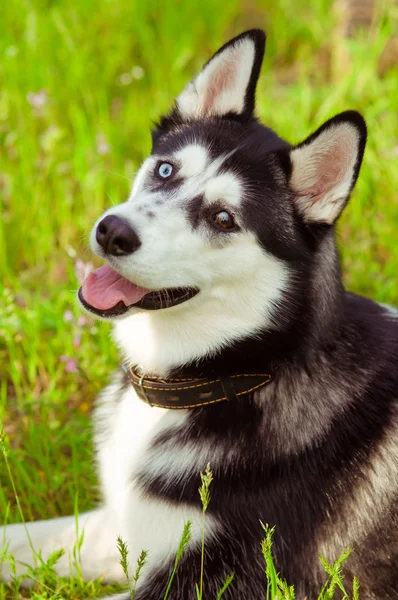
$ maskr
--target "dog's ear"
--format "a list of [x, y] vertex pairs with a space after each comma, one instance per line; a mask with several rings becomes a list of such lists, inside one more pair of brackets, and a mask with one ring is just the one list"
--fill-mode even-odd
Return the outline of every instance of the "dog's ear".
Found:
[[265, 35], [263, 31], [254, 29], [241, 34], [224, 45], [206, 64], [196, 77], [188, 85], [178, 97], [176, 101], [176, 105], [180, 114], [183, 119], [200, 119], [231, 114], [249, 116], [253, 113], [255, 100], [255, 90], [261, 67], [265, 46]]
[[355, 111], [347, 111], [336, 116], [328, 121], [303, 142], [290, 150], [290, 185], [293, 191], [297, 208], [306, 222], [333, 224], [340, 214], [348, 201], [350, 193], [357, 179], [363, 156], [366, 140], [366, 124], [361, 115]]

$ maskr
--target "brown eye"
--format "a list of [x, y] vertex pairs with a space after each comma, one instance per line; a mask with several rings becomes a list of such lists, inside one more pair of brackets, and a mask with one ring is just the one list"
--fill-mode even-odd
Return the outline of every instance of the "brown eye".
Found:
[[234, 228], [235, 227], [235, 223], [233, 217], [226, 211], [222, 211], [217, 213], [213, 216], [214, 223], [220, 228], [224, 230], [230, 230]]

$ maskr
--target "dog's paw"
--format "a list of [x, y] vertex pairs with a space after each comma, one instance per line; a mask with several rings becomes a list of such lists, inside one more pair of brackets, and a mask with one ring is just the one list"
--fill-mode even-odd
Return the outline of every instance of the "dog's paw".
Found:
[[[123, 594], [119, 594], [105, 597], [100, 598], [99, 600], [130, 600], [131, 596], [129, 593], [121, 593]], [[85, 600], [93, 600], [88, 598]]]
[[[27, 574], [29, 568], [34, 566], [33, 554], [30, 545], [24, 524], [12, 524], [14, 525], [0, 526], [0, 579], [6, 582], [12, 581], [15, 577], [19, 577]], [[27, 586], [31, 585], [32, 581], [27, 577], [22, 581], [22, 585]]]

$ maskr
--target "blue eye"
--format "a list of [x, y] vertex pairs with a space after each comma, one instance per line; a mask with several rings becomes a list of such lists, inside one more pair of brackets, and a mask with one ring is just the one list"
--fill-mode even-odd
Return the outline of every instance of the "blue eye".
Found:
[[158, 168], [158, 173], [161, 178], [166, 179], [168, 178], [172, 175], [173, 171], [173, 166], [169, 163], [164, 162], [166, 163], [161, 163]]

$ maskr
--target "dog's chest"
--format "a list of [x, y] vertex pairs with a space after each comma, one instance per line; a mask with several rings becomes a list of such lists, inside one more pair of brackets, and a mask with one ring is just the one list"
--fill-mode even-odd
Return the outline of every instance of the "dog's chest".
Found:
[[[120, 518], [120, 528], [119, 535], [129, 544], [129, 563], [133, 566], [143, 548], [148, 550], [151, 558], [149, 566], [155, 566], [165, 560], [172, 560], [177, 550], [185, 523], [190, 520], [192, 527], [192, 543], [199, 542], [201, 535], [201, 510], [185, 505], [174, 505], [161, 495], [147, 494], [143, 488], [137, 484], [136, 475], [143, 470], [156, 476], [168, 477], [177, 463], [189, 472], [195, 467], [195, 456], [191, 456], [192, 466], [186, 459], [182, 461], [177, 455], [169, 452], [162, 453], [161, 448], [153, 449], [153, 441], [163, 433], [176, 431], [184, 427], [187, 417], [187, 412], [183, 410], [173, 411], [149, 407], [137, 398], [132, 387], [125, 389], [118, 399], [116, 387], [110, 386], [102, 395], [97, 409], [96, 420], [105, 430], [103, 435], [97, 435], [98, 461], [102, 488], [106, 504], [111, 507]], [[217, 528], [210, 517], [207, 526], [209, 536]]]
[[[97, 451], [101, 482], [106, 502], [114, 507], [116, 511], [120, 510], [120, 504], [125, 491], [132, 483], [138, 468], [151, 459], [151, 449], [154, 439], [162, 433], [168, 430], [183, 427], [186, 416], [186, 411], [171, 411], [149, 406], [137, 398], [133, 387], [128, 387], [121, 391], [119, 387], [110, 385], [103, 393], [100, 398], [95, 416], [97, 424]], [[98, 433], [101, 429], [105, 430], [104, 434]]]

